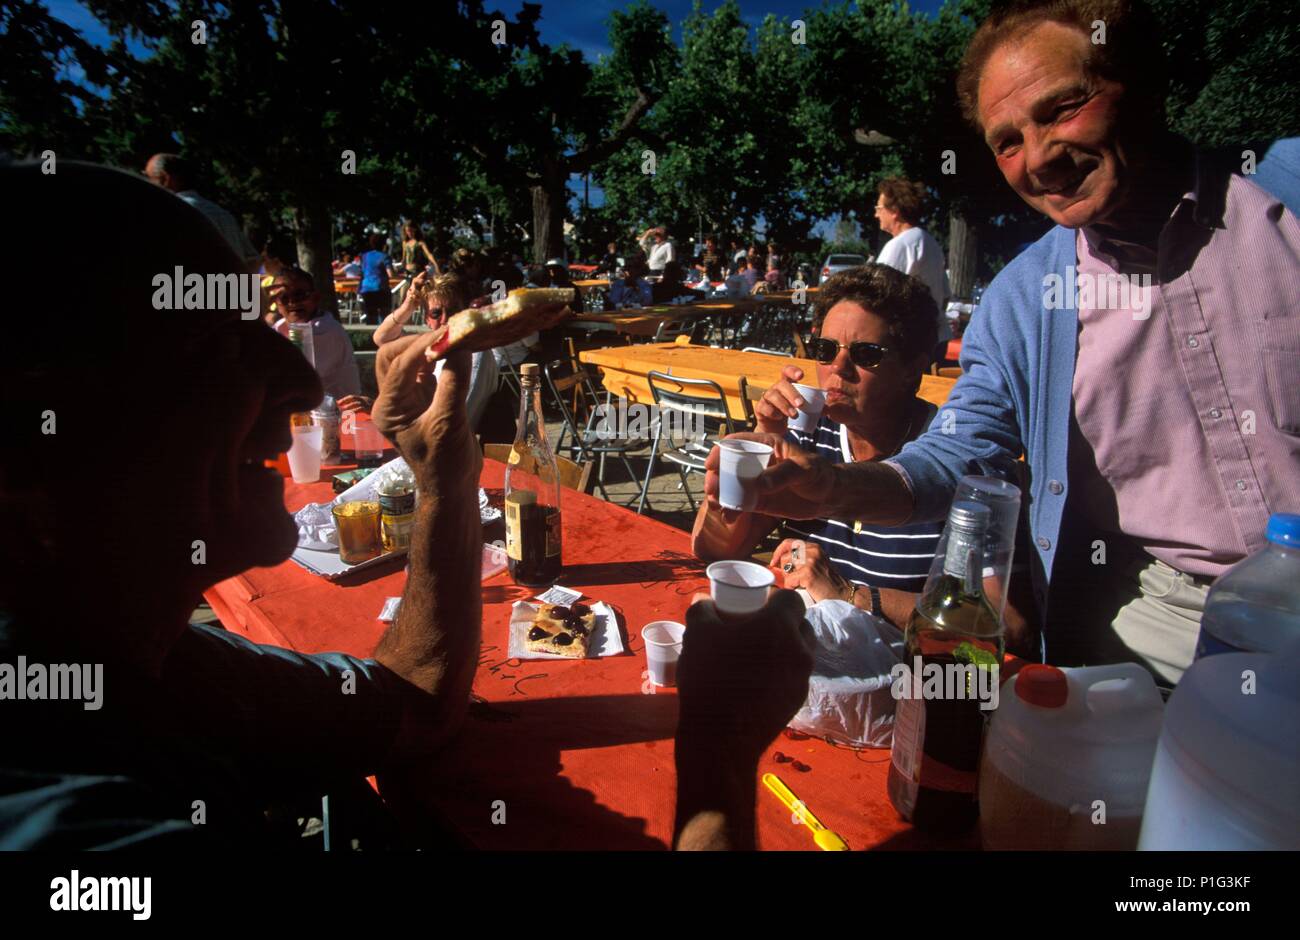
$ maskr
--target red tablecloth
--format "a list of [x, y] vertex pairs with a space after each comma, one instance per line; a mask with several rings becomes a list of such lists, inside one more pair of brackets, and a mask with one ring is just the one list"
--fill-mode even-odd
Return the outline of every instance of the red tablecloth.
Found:
[[[674, 801], [673, 737], [677, 718], [676, 694], [671, 688], [644, 695], [645, 655], [639, 629], [656, 618], [682, 621], [692, 593], [708, 587], [701, 565], [690, 554], [687, 533], [586, 495], [565, 490], [563, 507], [564, 571], [561, 582], [615, 607], [624, 624], [631, 655], [579, 662], [523, 661], [507, 657], [506, 627], [511, 603], [534, 593], [515, 585], [504, 572], [483, 583], [483, 640], [470, 715], [462, 732], [432, 767], [403, 781], [399, 800], [437, 811], [480, 847], [508, 849], [639, 849], [667, 847], [671, 838]], [[376, 619], [385, 598], [403, 593], [403, 567], [370, 573], [354, 585], [331, 584], [286, 561], [277, 567], [254, 569], [216, 585], [205, 595], [225, 626], [254, 640], [309, 652], [338, 650], [361, 656], [370, 655], [385, 626]], [[885, 795], [888, 750], [855, 751], [812, 739], [793, 740], [781, 735], [762, 761], [759, 772], [776, 772], [826, 825], [840, 833], [853, 848], [975, 847], [975, 839], [941, 843], [917, 833], [899, 819]], [[760, 845], [768, 849], [813, 849], [811, 837], [757, 780]], [[290, 509], [332, 497], [328, 483], [301, 485], [286, 481], [285, 501]], [[485, 460], [482, 481], [491, 496], [503, 486], [505, 465]], [[797, 758], [812, 769], [801, 774], [772, 759], [777, 750]], [[493, 823], [495, 801], [504, 801], [505, 824]]]

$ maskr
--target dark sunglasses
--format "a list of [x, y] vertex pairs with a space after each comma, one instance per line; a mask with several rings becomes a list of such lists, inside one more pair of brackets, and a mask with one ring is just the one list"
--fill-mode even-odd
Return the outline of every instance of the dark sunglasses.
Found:
[[871, 342], [859, 341], [848, 344], [842, 344], [830, 339], [815, 337], [809, 341], [808, 349], [814, 359], [821, 364], [828, 365], [833, 362], [841, 349], [848, 348], [851, 361], [860, 368], [873, 369], [880, 365], [891, 350], [886, 347]]

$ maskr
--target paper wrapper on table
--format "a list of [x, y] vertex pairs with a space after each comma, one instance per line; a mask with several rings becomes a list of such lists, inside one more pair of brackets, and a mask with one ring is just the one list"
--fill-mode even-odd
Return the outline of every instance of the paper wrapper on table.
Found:
[[[596, 601], [590, 603], [591, 611], [596, 616], [588, 651], [587, 659], [619, 655], [626, 651], [615, 612], [604, 602]], [[511, 658], [526, 660], [538, 659], [572, 661], [581, 661], [571, 657], [531, 651], [526, 648], [527, 634], [533, 623], [533, 617], [539, 606], [520, 600], [513, 605], [509, 627], [508, 653]]]
[[825, 600], [808, 609], [805, 615], [816, 637], [813, 669], [806, 701], [788, 725], [795, 730], [855, 747], [887, 747], [891, 745], [895, 703], [891, 690], [891, 669], [903, 660], [903, 633], [886, 621], [841, 600]]

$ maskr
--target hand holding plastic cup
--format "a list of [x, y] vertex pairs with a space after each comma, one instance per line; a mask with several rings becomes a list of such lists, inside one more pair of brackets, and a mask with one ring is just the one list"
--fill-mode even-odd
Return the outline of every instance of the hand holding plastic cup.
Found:
[[775, 575], [769, 568], [752, 562], [733, 560], [711, 563], [705, 570], [710, 582], [710, 593], [716, 607], [722, 614], [743, 615], [754, 613], [763, 607], [767, 600], [769, 592], [775, 580]]
[[685, 626], [679, 623], [668, 621], [656, 621], [648, 624], [643, 628], [642, 635], [645, 645], [650, 680], [654, 685], [662, 687], [675, 686], [676, 680], [677, 663], [681, 653]]
[[753, 511], [757, 501], [757, 492], [752, 482], [766, 469], [772, 453], [772, 447], [755, 441], [735, 439], [725, 439], [718, 442], [719, 453], [719, 502], [724, 508], [739, 511]]
[[292, 444], [287, 456], [292, 478], [295, 483], [309, 483], [316, 482], [320, 479], [322, 427], [318, 425], [299, 425], [291, 428], [292, 434]]
[[789, 419], [787, 426], [791, 429], [810, 434], [816, 428], [825, 405], [826, 394], [822, 389], [815, 387], [797, 383], [793, 383], [794, 388], [806, 403], [800, 408], [796, 417]]

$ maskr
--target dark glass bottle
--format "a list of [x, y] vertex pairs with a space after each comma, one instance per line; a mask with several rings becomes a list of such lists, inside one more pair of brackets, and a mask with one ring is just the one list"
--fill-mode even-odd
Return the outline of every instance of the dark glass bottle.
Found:
[[562, 566], [560, 483], [557, 463], [547, 441], [541, 405], [539, 366], [525, 363], [520, 370], [522, 394], [517, 433], [509, 459], [505, 479], [505, 516], [508, 571], [516, 583], [527, 587], [544, 587], [553, 584], [559, 577]]
[[[976, 782], [986, 714], [969, 679], [973, 669], [991, 669], [996, 683], [1003, 653], [1003, 625], [983, 590], [984, 546], [990, 522], [989, 508], [980, 503], [954, 502], [947, 522], [947, 545], [942, 569], [932, 574], [904, 631], [904, 663], [912, 675], [913, 689], [897, 701], [894, 732], [887, 786], [889, 798], [901, 815], [920, 829], [949, 834], [969, 829], [978, 817]], [[920, 697], [922, 682], [932, 676], [951, 676], [955, 680], [932, 684], [937, 693]]]

